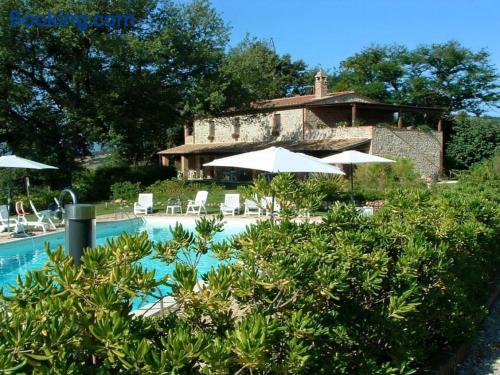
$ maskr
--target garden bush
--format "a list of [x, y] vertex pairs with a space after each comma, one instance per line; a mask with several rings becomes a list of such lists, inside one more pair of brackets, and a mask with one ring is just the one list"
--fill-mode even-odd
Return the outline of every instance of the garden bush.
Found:
[[289, 173], [283, 173], [276, 176], [271, 180], [261, 177], [254, 181], [254, 185], [242, 186], [238, 189], [243, 199], [248, 199], [256, 201], [259, 206], [263, 209], [271, 210], [271, 207], [262, 207], [263, 198], [270, 197], [274, 197], [276, 205], [280, 205], [280, 215], [285, 218], [288, 218], [304, 214], [308, 216], [314, 211], [318, 209], [326, 196], [321, 189], [322, 187], [317, 179], [297, 180], [293, 174]]
[[[194, 234], [178, 225], [172, 228], [172, 240], [161, 243], [152, 243], [145, 233], [133, 236], [127, 234], [93, 250], [86, 250], [80, 269], [59, 249], [49, 252], [50, 261], [42, 270], [29, 273], [12, 287], [10, 295], [1, 294], [0, 325], [0, 367], [13, 372], [117, 373], [230, 374], [410, 374], [429, 370], [437, 355], [451, 350], [474, 334], [486, 312], [484, 305], [491, 284], [500, 264], [500, 174], [493, 161], [488, 161], [461, 175], [458, 186], [434, 191], [423, 188], [392, 189], [386, 204], [373, 218], [360, 215], [352, 205], [337, 203], [319, 224], [284, 219], [281, 223], [260, 222], [228, 241], [215, 244], [213, 236], [222, 230], [221, 218], [199, 219]], [[181, 309], [158, 318], [131, 317], [132, 301], [145, 295], [159, 296], [157, 286], [167, 284]], [[141, 259], [151, 255], [174, 268], [172, 274], [159, 279], [141, 266]], [[203, 276], [197, 274], [196, 267], [201, 255], [210, 251], [222, 262]], [[206, 282], [198, 292], [193, 292], [199, 276]], [[289, 177], [284, 175], [274, 187], [281, 187]]]
[[322, 174], [317, 175], [312, 178], [318, 183], [319, 189], [325, 196], [324, 200], [327, 202], [333, 202], [339, 200], [346, 200], [346, 192], [348, 192], [350, 188], [348, 185], [348, 181], [345, 177], [340, 175]]
[[418, 174], [414, 172], [414, 165], [409, 159], [399, 158], [390, 158], [397, 161], [395, 163], [383, 164], [361, 164], [356, 167], [354, 175], [354, 187], [356, 195], [367, 200], [383, 199], [386, 192], [396, 188], [408, 188], [418, 186], [424, 186], [424, 182], [420, 178]]
[[129, 181], [123, 182], [118, 182], [111, 185], [112, 199], [115, 200], [121, 199], [126, 200], [131, 200], [136, 199], [140, 191], [139, 185], [137, 183], [135, 184]]
[[453, 126], [451, 130], [451, 140], [447, 143], [445, 152], [447, 163], [449, 168], [464, 169], [469, 167], [474, 163], [478, 162], [491, 157], [500, 151], [500, 123], [499, 119], [491, 118], [469, 117], [465, 112], [461, 112], [453, 119]]
[[46, 210], [51, 205], [55, 204], [54, 198], [58, 198], [60, 192], [51, 190], [46, 188], [30, 188], [30, 194], [29, 199], [25, 192], [22, 194], [18, 194], [12, 197], [12, 208], [14, 213], [14, 206], [16, 201], [22, 201], [24, 207], [26, 211], [31, 211], [31, 208], [29, 204], [29, 200], [32, 200], [37, 210]]
[[122, 166], [103, 166], [94, 170], [88, 169], [78, 173], [73, 178], [72, 185], [78, 196], [79, 200], [92, 202], [109, 199], [112, 195], [111, 187], [114, 183], [121, 182], [129, 182], [133, 184], [137, 184], [143, 188], [154, 183], [156, 181], [163, 179], [170, 178], [176, 175], [175, 168], [171, 167], [153, 166], [142, 166], [138, 167]]
[[149, 186], [147, 187], [147, 191], [154, 194], [156, 200], [163, 200], [165, 201], [170, 198], [180, 198], [183, 202], [194, 199], [197, 191], [204, 190], [209, 191], [208, 200], [209, 205], [218, 204], [223, 201], [224, 189], [222, 186], [212, 183], [203, 183], [192, 181], [177, 179], [167, 180], [157, 181]]

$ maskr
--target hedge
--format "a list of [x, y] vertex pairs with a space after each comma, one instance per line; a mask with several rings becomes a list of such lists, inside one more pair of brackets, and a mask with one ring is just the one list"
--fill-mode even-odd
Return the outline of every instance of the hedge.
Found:
[[[25, 279], [19, 279], [10, 296], [1, 296], [4, 309], [0, 309], [0, 368], [27, 372], [103, 373], [242, 374], [410, 374], [431, 369], [437, 356], [473, 336], [486, 312], [484, 305], [491, 280], [496, 276], [500, 262], [500, 172], [497, 159], [477, 166], [461, 176], [458, 186], [432, 189], [420, 188], [396, 189], [391, 192], [383, 209], [372, 217], [361, 216], [350, 204], [338, 204], [317, 224], [287, 220], [274, 224], [267, 220], [248, 227], [244, 233], [227, 242], [216, 244], [212, 238], [224, 227], [218, 219], [199, 219], [194, 235], [176, 225], [171, 242], [154, 243], [145, 234], [133, 236], [125, 234], [105, 245], [85, 253], [82, 265], [78, 270], [61, 250], [49, 251], [50, 262], [43, 270], [29, 273]], [[181, 309], [159, 318], [131, 318], [132, 301], [141, 295], [158, 295], [157, 285], [167, 284]], [[141, 267], [141, 260], [151, 254], [164, 263], [175, 265], [172, 274], [159, 280]], [[222, 263], [203, 276], [195, 270], [201, 256], [211, 250]], [[200, 275], [206, 283], [197, 294], [193, 290]]]

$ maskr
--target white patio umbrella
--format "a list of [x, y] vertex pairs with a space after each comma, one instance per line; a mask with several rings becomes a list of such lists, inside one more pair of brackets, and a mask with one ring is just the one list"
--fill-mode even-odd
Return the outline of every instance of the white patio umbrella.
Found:
[[392, 163], [396, 161], [374, 155], [368, 154], [353, 150], [349, 150], [341, 153], [332, 155], [321, 159], [324, 162], [330, 164], [346, 164], [351, 166], [350, 180], [351, 184], [351, 199], [353, 192], [353, 170], [352, 168], [354, 164], [379, 163]]
[[[46, 164], [40, 163], [23, 158], [12, 155], [7, 155], [5, 156], [0, 156], [0, 168], [7, 168], [30, 169], [34, 169], [38, 170], [45, 169], [58, 169], [57, 167], [51, 166]], [[10, 210], [10, 184], [9, 182], [8, 197], [8, 214]], [[27, 190], [29, 186], [29, 181], [27, 181]], [[9, 230], [9, 228], [6, 229]]]
[[319, 159], [303, 154], [293, 152], [281, 147], [270, 147], [262, 150], [249, 152], [236, 155], [213, 160], [212, 162], [206, 163], [203, 166], [224, 167], [229, 167], [259, 170], [274, 173], [286, 172], [297, 173], [308, 173], [306, 172], [316, 173], [346, 174], [338, 168], [327, 164]]
[[0, 167], [7, 168], [13, 168], [36, 169], [59, 169], [56, 167], [32, 161], [24, 158], [18, 157], [13, 155], [0, 156]]
[[[292, 152], [282, 147], [270, 147], [262, 150], [249, 152], [214, 160], [211, 162], [203, 164], [204, 166], [223, 167], [229, 167], [259, 170], [274, 173], [288, 172], [295, 173], [319, 173], [346, 174], [338, 168], [327, 164], [318, 159], [305, 154]], [[271, 219], [272, 221], [274, 209], [274, 195], [272, 199]]]

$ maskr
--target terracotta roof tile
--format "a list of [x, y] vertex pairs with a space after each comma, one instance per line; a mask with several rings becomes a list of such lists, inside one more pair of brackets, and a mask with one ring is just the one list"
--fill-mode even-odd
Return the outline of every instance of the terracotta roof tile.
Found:
[[253, 103], [249, 106], [253, 109], [260, 109], [277, 108], [299, 106], [309, 104], [313, 104], [320, 103], [329, 99], [344, 96], [348, 96], [353, 95], [357, 97], [359, 96], [362, 101], [377, 102], [374, 100], [357, 94], [353, 91], [343, 91], [339, 92], [334, 92], [330, 93], [325, 96], [320, 98], [316, 98], [315, 95], [307, 95], [288, 97], [280, 98]]

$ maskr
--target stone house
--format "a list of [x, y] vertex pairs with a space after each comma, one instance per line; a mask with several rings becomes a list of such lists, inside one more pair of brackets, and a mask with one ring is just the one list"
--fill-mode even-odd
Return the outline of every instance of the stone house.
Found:
[[[434, 176], [441, 171], [443, 163], [443, 134], [440, 108], [395, 105], [383, 103], [351, 91], [327, 93], [327, 76], [320, 70], [315, 77], [314, 94], [281, 98], [254, 103], [248, 109], [230, 111], [219, 117], [198, 119], [192, 124], [184, 126], [184, 144], [158, 152], [162, 165], [174, 162], [178, 164], [184, 175], [193, 178], [237, 179], [241, 180], [250, 179], [255, 175], [255, 171], [216, 169], [202, 166], [203, 164], [220, 157], [266, 148], [274, 145], [318, 157], [322, 157], [347, 150], [354, 149], [382, 156], [405, 157], [414, 161], [416, 171], [425, 177]], [[418, 122], [427, 126], [414, 126]]]

